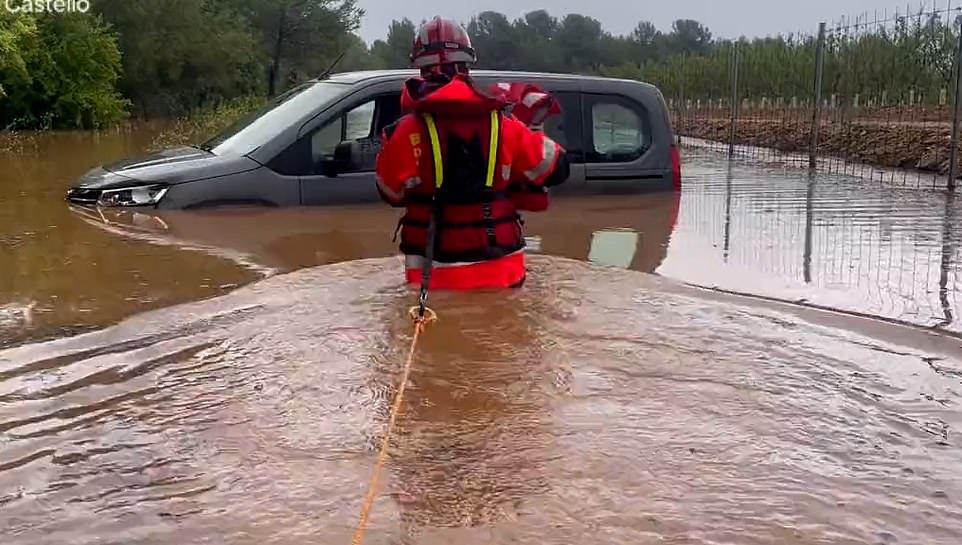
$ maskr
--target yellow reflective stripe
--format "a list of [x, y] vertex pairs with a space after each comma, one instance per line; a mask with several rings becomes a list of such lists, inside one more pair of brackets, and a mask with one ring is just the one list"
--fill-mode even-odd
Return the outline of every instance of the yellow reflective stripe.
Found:
[[[435, 182], [436, 188], [441, 188], [443, 181], [443, 166], [439, 138], [435, 122], [432, 115], [425, 112], [422, 116], [426, 123], [428, 129], [435, 172]], [[500, 118], [497, 110], [490, 113], [491, 123], [491, 128], [489, 142], [489, 150], [488, 167], [486, 177], [486, 186], [492, 188], [497, 166], [497, 156], [499, 135], [500, 129], [499, 122]]]
[[443, 181], [443, 167], [439, 139], [437, 130], [432, 114], [425, 113], [423, 115], [428, 129], [432, 151], [433, 160], [435, 172], [435, 182], [436, 188], [441, 188]]
[[492, 187], [494, 179], [497, 160], [499, 128], [499, 113], [493, 110], [490, 115], [491, 117], [491, 126], [489, 144], [489, 151], [488, 166], [486, 180], [486, 187]]

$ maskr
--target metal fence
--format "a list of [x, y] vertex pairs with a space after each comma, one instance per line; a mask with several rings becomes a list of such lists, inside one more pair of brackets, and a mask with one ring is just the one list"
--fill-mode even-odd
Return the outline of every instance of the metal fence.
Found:
[[712, 267], [679, 269], [668, 273], [685, 281], [784, 299], [803, 299], [809, 303], [962, 333], [962, 271], [957, 265], [962, 257], [962, 236], [955, 227], [962, 218], [962, 203], [957, 195], [926, 192], [894, 192], [835, 183], [836, 175], [809, 176], [805, 172], [774, 174], [768, 180], [754, 168], [729, 164], [727, 176], [720, 177], [723, 165], [690, 181], [684, 192], [675, 244], [683, 245], [685, 232], [697, 235], [709, 244], [697, 247], [709, 255], [698, 258]]
[[898, 184], [956, 189], [959, 172], [959, 129], [962, 88], [959, 68], [962, 50], [962, 5], [952, 7], [952, 0], [936, 0], [928, 5], [863, 15], [823, 24], [813, 33], [733, 42], [707, 55], [682, 57], [664, 86], [681, 144], [712, 149], [739, 156], [779, 161], [808, 168]]

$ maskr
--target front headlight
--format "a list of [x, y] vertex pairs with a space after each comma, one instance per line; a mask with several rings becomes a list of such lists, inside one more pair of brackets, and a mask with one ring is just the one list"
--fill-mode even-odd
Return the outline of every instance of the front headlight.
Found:
[[161, 201], [169, 188], [162, 185], [151, 185], [117, 189], [103, 190], [97, 202], [97, 206], [110, 207], [143, 206], [155, 205]]

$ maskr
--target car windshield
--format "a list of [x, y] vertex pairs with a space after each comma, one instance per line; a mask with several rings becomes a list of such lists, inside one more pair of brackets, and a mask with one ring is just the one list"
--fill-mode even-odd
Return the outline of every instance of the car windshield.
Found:
[[337, 98], [350, 88], [349, 85], [324, 81], [302, 84], [280, 95], [263, 107], [246, 116], [203, 144], [201, 148], [218, 155], [244, 155], [253, 151], [300, 119], [306, 113]]

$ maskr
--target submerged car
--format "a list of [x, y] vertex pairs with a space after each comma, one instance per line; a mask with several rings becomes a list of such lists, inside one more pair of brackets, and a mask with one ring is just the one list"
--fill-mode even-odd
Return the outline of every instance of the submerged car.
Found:
[[[388, 206], [352, 205], [317, 207], [201, 209], [192, 211], [147, 209], [132, 207], [109, 208], [76, 206], [74, 211], [80, 219], [111, 234], [138, 241], [204, 253], [234, 262], [241, 267], [264, 275], [345, 261], [396, 256], [397, 244], [390, 232], [397, 220], [397, 210]], [[677, 220], [681, 196], [679, 192], [661, 191], [634, 195], [600, 195], [587, 199], [561, 198], [553, 202], [551, 214], [532, 214], [525, 219], [526, 252], [591, 262], [649, 273], [656, 271], [666, 257]]]
[[[401, 116], [400, 96], [401, 82], [417, 73], [411, 70], [383, 70], [339, 73], [296, 86], [201, 145], [172, 148], [141, 157], [122, 160], [90, 170], [68, 191], [67, 200], [73, 204], [103, 207], [144, 207], [162, 209], [184, 209], [241, 205], [290, 206], [365, 203], [379, 200], [374, 178], [374, 164], [382, 129]], [[552, 194], [629, 193], [680, 188], [681, 180], [679, 160], [665, 100], [657, 87], [638, 81], [576, 75], [477, 70], [471, 74], [482, 87], [500, 82], [521, 81], [537, 84], [556, 96], [564, 112], [547, 120], [545, 131], [567, 149], [572, 164], [570, 180], [552, 190]]]

